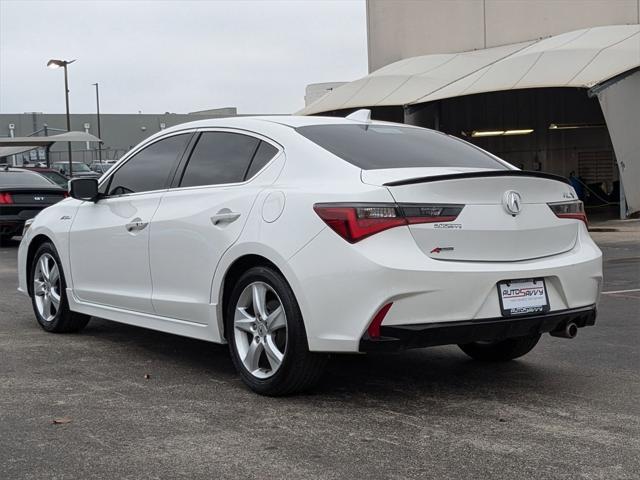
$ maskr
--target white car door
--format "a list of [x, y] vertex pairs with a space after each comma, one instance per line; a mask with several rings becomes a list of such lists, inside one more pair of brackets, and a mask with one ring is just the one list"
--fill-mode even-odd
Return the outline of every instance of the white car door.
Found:
[[268, 184], [272, 183], [277, 175], [268, 174], [266, 166], [280, 151], [279, 147], [263, 139], [231, 131], [206, 131], [201, 133], [174, 188], [168, 191], [163, 197], [151, 227], [150, 253], [153, 284], [153, 305], [157, 314], [171, 318], [206, 324], [215, 317], [210, 302], [212, 278], [216, 267], [224, 252], [238, 239], [258, 194]]
[[102, 197], [96, 202], [84, 202], [78, 209], [70, 231], [70, 260], [74, 294], [81, 301], [110, 306], [138, 312], [153, 313], [151, 298], [151, 279], [149, 265], [149, 225], [164, 193], [172, 180], [179, 161], [193, 133], [166, 136], [136, 153], [113, 173], [100, 187]]

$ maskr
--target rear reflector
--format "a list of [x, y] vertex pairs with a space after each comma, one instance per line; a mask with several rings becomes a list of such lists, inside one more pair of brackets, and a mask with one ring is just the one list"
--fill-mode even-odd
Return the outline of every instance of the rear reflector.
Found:
[[13, 204], [13, 199], [10, 193], [6, 192], [0, 192], [0, 204]]
[[314, 205], [314, 210], [326, 224], [348, 242], [355, 243], [369, 236], [397, 226], [422, 223], [447, 222], [455, 220], [463, 208], [463, 205], [437, 205], [415, 204], [359, 204], [325, 203]]
[[371, 338], [379, 338], [381, 335], [381, 325], [384, 319], [387, 314], [393, 303], [391, 302], [382, 307], [376, 314], [370, 324], [367, 330], [368, 336]]
[[549, 203], [548, 205], [555, 215], [560, 218], [567, 218], [581, 220], [587, 225], [588, 225], [586, 214], [584, 210], [583, 202], [579, 200], [573, 200], [575, 201]]

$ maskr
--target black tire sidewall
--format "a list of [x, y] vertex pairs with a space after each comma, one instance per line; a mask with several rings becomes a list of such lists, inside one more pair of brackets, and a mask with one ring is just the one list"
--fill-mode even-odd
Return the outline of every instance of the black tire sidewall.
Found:
[[[287, 382], [292, 365], [298, 356], [306, 353], [307, 345], [306, 333], [298, 304], [292, 290], [281, 274], [268, 267], [253, 267], [241, 276], [233, 288], [225, 314], [226, 334], [233, 362], [236, 369], [250, 388], [259, 393], [268, 394]], [[257, 378], [247, 371], [239, 357], [235, 344], [233, 320], [236, 305], [241, 293], [248, 285], [258, 281], [266, 283], [274, 289], [278, 296], [284, 309], [287, 320], [287, 342], [283, 362], [276, 373], [271, 377], [264, 379]]]
[[60, 306], [57, 311], [55, 317], [52, 321], [45, 321], [38, 311], [35, 300], [35, 292], [32, 292], [31, 299], [35, 316], [40, 326], [45, 330], [51, 332], [58, 331], [61, 323], [63, 322], [64, 312], [68, 311], [66, 292], [66, 282], [62, 265], [57, 251], [52, 243], [46, 242], [39, 247], [34, 255], [29, 277], [30, 287], [33, 288], [33, 282], [36, 266], [41, 256], [46, 253], [50, 254], [56, 262], [59, 270], [60, 280]]

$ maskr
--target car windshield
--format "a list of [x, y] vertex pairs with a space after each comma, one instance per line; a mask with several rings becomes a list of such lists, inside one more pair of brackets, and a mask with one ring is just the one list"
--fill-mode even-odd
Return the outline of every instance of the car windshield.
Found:
[[36, 173], [23, 171], [18, 172], [16, 171], [0, 171], [0, 187], [52, 187], [55, 185], [51, 181]]
[[[86, 164], [82, 163], [78, 163], [74, 162], [72, 165], [72, 171], [75, 172], [91, 172], [91, 170]], [[62, 163], [56, 163], [55, 166], [58, 169], [63, 169], [66, 171], [68, 167], [68, 163], [64, 162], [60, 162]]]
[[395, 168], [430, 167], [466, 167], [500, 169], [507, 169], [507, 167], [483, 151], [463, 141], [436, 131], [420, 128], [405, 127], [397, 125], [388, 125], [372, 124], [368, 125], [344, 124], [300, 126], [295, 130], [308, 139], [337, 156], [354, 165], [365, 170]]

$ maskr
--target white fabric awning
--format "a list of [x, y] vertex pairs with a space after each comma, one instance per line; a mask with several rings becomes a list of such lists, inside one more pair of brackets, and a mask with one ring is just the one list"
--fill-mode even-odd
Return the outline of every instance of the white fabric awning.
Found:
[[386, 66], [363, 78], [339, 87], [297, 113], [307, 115], [343, 109], [382, 106], [407, 105], [472, 94], [516, 89], [554, 87], [578, 87], [589, 88], [617, 75], [640, 66], [640, 25], [619, 25], [588, 28], [566, 33], [543, 39], [498, 47], [453, 54], [438, 54], [408, 58]]
[[49, 136], [16, 137], [0, 137], [0, 147], [11, 146], [46, 146], [58, 142], [101, 142], [100, 138], [85, 132], [73, 131], [63, 133]]
[[76, 131], [73, 131], [49, 136], [17, 137], [0, 137], [0, 157], [6, 157], [29, 151], [39, 147], [46, 147], [58, 142], [103, 142], [99, 138], [86, 132]]

